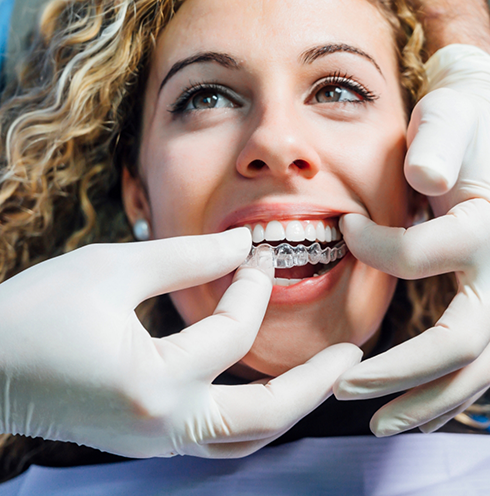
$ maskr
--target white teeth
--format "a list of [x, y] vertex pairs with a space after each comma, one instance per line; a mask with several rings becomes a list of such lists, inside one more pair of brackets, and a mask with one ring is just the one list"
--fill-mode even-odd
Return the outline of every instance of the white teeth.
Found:
[[331, 242], [332, 240], [332, 231], [330, 227], [331, 226], [326, 226], [325, 229], [325, 241], [327, 242]]
[[323, 223], [323, 222], [319, 221], [316, 228], [316, 234], [317, 240], [321, 242], [325, 242], [325, 227]]
[[294, 242], [305, 241], [305, 231], [301, 223], [301, 222], [297, 221], [292, 221], [288, 223], [286, 230], [286, 240]]
[[270, 221], [267, 225], [265, 232], [265, 241], [280, 241], [285, 239], [285, 231], [283, 225], [278, 221]]
[[310, 223], [306, 226], [305, 231], [305, 236], [308, 241], [312, 241], [312, 242], [316, 241], [316, 230], [315, 226], [311, 223]]
[[304, 279], [289, 279], [279, 278], [275, 278], [274, 281], [274, 285], [279, 286], [290, 286], [298, 283], [302, 281]]
[[265, 238], [264, 228], [259, 224], [257, 224], [254, 228], [252, 236], [252, 239], [254, 243], [261, 243]]
[[286, 240], [290, 242], [301, 242], [307, 240], [311, 242], [327, 242], [338, 241], [342, 238], [338, 229], [330, 225], [326, 225], [321, 221], [318, 222], [310, 221], [304, 226], [304, 222], [297, 220], [293, 220], [288, 222], [285, 230], [282, 223], [278, 221], [271, 221], [265, 226], [259, 223], [254, 225], [253, 228], [250, 224], [245, 225], [252, 233], [252, 238], [254, 243], [260, 243], [264, 241], [270, 241], [270, 242]]

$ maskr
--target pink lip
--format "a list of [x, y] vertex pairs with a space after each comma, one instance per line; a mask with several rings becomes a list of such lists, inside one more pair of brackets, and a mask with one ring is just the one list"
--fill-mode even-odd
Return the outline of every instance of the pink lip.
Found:
[[274, 286], [270, 300], [270, 304], [285, 305], [304, 304], [311, 303], [333, 290], [345, 269], [353, 264], [355, 260], [353, 256], [348, 252], [339, 263], [328, 272], [320, 276], [306, 279], [301, 282], [291, 286]]
[[[326, 296], [329, 292], [333, 291], [339, 280], [345, 271], [353, 268], [356, 259], [348, 252], [338, 264], [328, 272], [320, 276], [306, 279], [299, 283], [292, 286], [274, 286], [271, 295], [270, 304], [275, 305], [299, 305], [312, 303]], [[213, 285], [217, 288], [217, 294], [221, 297], [227, 288], [231, 285], [234, 273], [231, 273], [209, 284]]]
[[[228, 229], [258, 222], [267, 222], [271, 220], [288, 220], [292, 219], [303, 220], [320, 220], [331, 217], [338, 217], [346, 212], [334, 208], [304, 203], [257, 203], [233, 211], [220, 221], [213, 232], [221, 232]], [[317, 277], [313, 277], [291, 286], [274, 286], [271, 297], [270, 303], [281, 305], [309, 304], [323, 297], [334, 288], [345, 270], [355, 262], [354, 257], [348, 253], [335, 267], [325, 274]], [[220, 280], [218, 284], [223, 290], [231, 284], [232, 273]]]
[[319, 220], [331, 217], [337, 217], [346, 212], [328, 207], [303, 203], [269, 203], [259, 203], [235, 210], [225, 217], [216, 227], [216, 232], [221, 232], [227, 229], [244, 225], [248, 223], [252, 223], [262, 221], [295, 219], [302, 220]]

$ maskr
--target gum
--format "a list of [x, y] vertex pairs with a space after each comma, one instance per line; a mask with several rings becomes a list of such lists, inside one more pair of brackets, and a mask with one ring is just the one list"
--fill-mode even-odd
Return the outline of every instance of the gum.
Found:
[[303, 266], [309, 263], [315, 265], [319, 263], [326, 264], [333, 262], [343, 257], [347, 252], [347, 247], [344, 241], [341, 241], [332, 247], [326, 247], [323, 251], [318, 241], [307, 247], [303, 245], [292, 246], [286, 242], [274, 247], [266, 243], [261, 244], [257, 246], [253, 246], [247, 258], [241, 266], [257, 267], [259, 258], [264, 252], [268, 252], [272, 254], [274, 268], [291, 268], [297, 266]]

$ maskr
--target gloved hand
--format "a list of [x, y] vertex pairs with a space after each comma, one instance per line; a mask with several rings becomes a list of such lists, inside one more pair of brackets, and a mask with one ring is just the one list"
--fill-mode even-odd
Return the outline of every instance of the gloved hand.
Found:
[[437, 52], [427, 63], [430, 92], [420, 101], [414, 110], [408, 129], [408, 152], [405, 165], [405, 176], [414, 188], [427, 195], [437, 218], [405, 230], [378, 226], [363, 216], [350, 214], [343, 218], [341, 228], [350, 251], [363, 262], [400, 278], [413, 279], [455, 271], [459, 286], [458, 293], [436, 325], [424, 333], [374, 358], [367, 360], [343, 374], [333, 388], [338, 399], [358, 399], [383, 396], [393, 392], [411, 390], [378, 410], [371, 422], [371, 428], [377, 436], [386, 436], [417, 427], [426, 432], [436, 430], [466, 408], [490, 386], [490, 85], [490, 55], [477, 48], [464, 45], [451, 45]]
[[244, 356], [252, 345], [265, 313], [271, 290], [271, 259], [262, 260], [263, 271], [252, 268], [240, 268], [213, 315], [177, 334], [161, 339], [151, 338], [137, 318], [134, 309], [141, 301], [158, 294], [200, 284], [229, 273], [243, 261], [250, 250], [251, 237], [247, 228], [242, 228], [219, 234], [114, 245], [92, 245], [35, 266], [0, 285], [0, 431], [74, 442], [133, 457], [167, 456], [189, 454], [206, 457], [237, 457], [251, 453], [280, 435], [329, 396], [334, 381], [345, 369], [360, 360], [360, 350], [351, 345], [339, 345], [329, 348], [306, 363], [265, 384], [230, 386], [211, 385], [215, 377]]

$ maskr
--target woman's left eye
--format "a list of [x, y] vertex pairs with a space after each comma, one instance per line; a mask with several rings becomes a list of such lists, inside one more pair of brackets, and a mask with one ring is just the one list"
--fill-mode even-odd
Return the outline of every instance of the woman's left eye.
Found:
[[362, 84], [357, 81], [352, 77], [340, 73], [336, 73], [317, 82], [314, 86], [311, 93], [310, 103], [366, 103], [373, 102], [380, 97], [368, 89]]
[[357, 94], [353, 91], [341, 86], [333, 85], [327, 85], [320, 89], [315, 95], [315, 100], [319, 103], [351, 102], [361, 102], [362, 98]]

